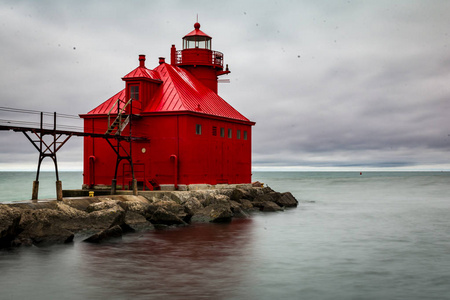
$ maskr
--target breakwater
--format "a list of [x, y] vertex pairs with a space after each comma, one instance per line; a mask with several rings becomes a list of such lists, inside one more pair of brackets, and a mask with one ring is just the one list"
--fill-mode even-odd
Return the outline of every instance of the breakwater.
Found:
[[61, 201], [52, 200], [48, 201], [32, 201], [16, 203], [0, 204], [0, 247], [29, 246], [33, 245], [40, 246], [73, 242], [75, 236], [82, 236], [84, 241], [98, 243], [112, 238], [116, 238], [130, 232], [159, 229], [169, 226], [185, 226], [192, 223], [217, 222], [229, 222], [234, 218], [246, 218], [254, 210], [269, 212], [280, 211], [287, 207], [296, 207], [298, 202], [290, 192], [277, 192], [268, 187], [254, 187], [247, 185], [230, 188], [210, 189], [191, 191], [156, 191], [140, 192], [139, 196], [125, 195], [110, 195], [91, 197], [79, 197], [65, 198]]

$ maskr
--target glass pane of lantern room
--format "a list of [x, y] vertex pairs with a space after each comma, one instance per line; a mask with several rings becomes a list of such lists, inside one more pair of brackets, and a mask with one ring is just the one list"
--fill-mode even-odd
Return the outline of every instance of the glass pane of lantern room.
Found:
[[205, 40], [201, 40], [199, 41], [198, 42], [198, 48], [204, 49], [206, 48], [206, 44]]

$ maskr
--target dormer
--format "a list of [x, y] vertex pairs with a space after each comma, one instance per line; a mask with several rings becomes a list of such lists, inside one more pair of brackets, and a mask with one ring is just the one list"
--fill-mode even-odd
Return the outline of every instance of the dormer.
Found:
[[[139, 55], [139, 66], [135, 69], [126, 75], [121, 79], [125, 81], [125, 97], [124, 101], [128, 101], [129, 99], [133, 99], [133, 107], [141, 110], [145, 108], [151, 100], [162, 81], [159, 76], [157, 72], [150, 70], [145, 67], [145, 55]], [[137, 111], [133, 113], [138, 113], [141, 111]], [[160, 58], [160, 64], [162, 58]]]

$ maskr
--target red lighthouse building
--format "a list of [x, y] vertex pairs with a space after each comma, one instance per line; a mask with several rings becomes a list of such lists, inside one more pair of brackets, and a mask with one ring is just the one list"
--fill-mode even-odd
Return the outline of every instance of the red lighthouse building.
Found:
[[163, 58], [159, 58], [159, 65], [152, 70], [146, 67], [144, 54], [139, 56], [139, 66], [121, 79], [125, 82], [125, 88], [86, 114], [80, 116], [84, 121], [84, 132], [108, 134], [126, 138], [131, 136], [131, 140], [105, 139], [88, 137], [84, 137], [84, 187], [110, 186], [115, 176], [118, 188], [129, 188], [134, 176], [140, 189], [151, 189], [158, 187], [169, 189], [186, 189], [193, 185], [242, 184], [251, 182], [251, 129], [254, 124], [231, 106], [217, 94], [218, 76], [229, 73], [228, 66], [224, 69], [222, 53], [211, 50], [211, 37], [200, 30], [200, 23], [195, 23], [193, 31], [184, 36], [182, 50], [177, 50], [172, 44], [170, 65]]

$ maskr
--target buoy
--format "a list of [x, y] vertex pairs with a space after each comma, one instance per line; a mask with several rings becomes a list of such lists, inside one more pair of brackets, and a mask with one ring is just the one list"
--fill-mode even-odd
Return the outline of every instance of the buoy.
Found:
[[362, 172], [360, 172], [360, 175], [362, 175]]
[[89, 191], [89, 197], [94, 197], [94, 191]]

